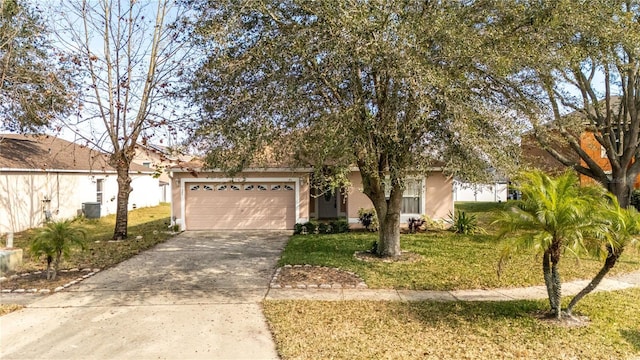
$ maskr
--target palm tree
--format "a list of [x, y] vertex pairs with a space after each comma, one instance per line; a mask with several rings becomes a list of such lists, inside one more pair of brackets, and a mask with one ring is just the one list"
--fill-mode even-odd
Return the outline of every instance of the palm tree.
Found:
[[508, 234], [514, 234], [503, 250], [498, 268], [499, 273], [512, 253], [533, 248], [542, 253], [542, 267], [552, 315], [557, 318], [561, 318], [561, 281], [558, 269], [558, 264], [562, 254], [566, 249], [579, 250], [585, 246], [584, 237], [604, 233], [605, 229], [602, 222], [596, 221], [594, 214], [604, 200], [605, 189], [595, 186], [580, 187], [578, 177], [572, 172], [567, 172], [554, 179], [540, 171], [523, 172], [519, 179], [519, 187], [524, 199], [507, 209], [500, 212], [493, 224], [500, 225], [499, 237], [503, 238]]
[[[43, 255], [47, 256], [47, 280], [55, 280], [59, 267], [61, 258], [64, 254], [65, 258], [69, 256], [71, 248], [75, 246], [80, 246], [83, 250], [85, 246], [86, 231], [73, 225], [74, 220], [69, 220], [55, 221], [47, 223], [44, 228], [39, 231], [31, 245], [30, 249], [34, 256], [39, 257]], [[51, 272], [51, 265], [53, 261], [53, 272]]]
[[627, 208], [621, 208], [616, 197], [608, 193], [609, 203], [601, 212], [602, 218], [606, 226], [606, 231], [603, 237], [590, 239], [584, 248], [593, 255], [604, 259], [604, 263], [602, 268], [586, 287], [579, 292], [570, 302], [565, 311], [570, 316], [575, 305], [585, 296], [595, 289], [606, 275], [615, 265], [622, 254], [626, 247], [637, 243], [636, 235], [640, 234], [640, 215], [635, 208], [631, 207]]

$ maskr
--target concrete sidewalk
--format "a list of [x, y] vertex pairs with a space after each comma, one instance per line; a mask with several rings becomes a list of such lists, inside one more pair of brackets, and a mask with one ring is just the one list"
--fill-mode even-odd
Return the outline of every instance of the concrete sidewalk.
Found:
[[[347, 288], [327, 289], [316, 288], [312, 289], [270, 289], [265, 300], [309, 300], [332, 301], [354, 300], [391, 301], [501, 301], [547, 299], [547, 294], [545, 286], [533, 286], [522, 288], [482, 289], [446, 291], [427, 291], [380, 289], [351, 289]], [[604, 279], [593, 292], [620, 290], [635, 287], [640, 287], [640, 270], [631, 273]], [[575, 295], [588, 284], [590, 280], [581, 280], [563, 283], [562, 288], [562, 296], [568, 296]]]

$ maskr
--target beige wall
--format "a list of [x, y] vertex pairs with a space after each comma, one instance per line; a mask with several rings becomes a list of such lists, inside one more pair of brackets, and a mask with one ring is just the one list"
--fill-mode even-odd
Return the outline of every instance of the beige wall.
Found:
[[[449, 212], [453, 212], [453, 183], [452, 179], [447, 177], [441, 172], [432, 172], [425, 179], [423, 189], [423, 214], [433, 219], [447, 219]], [[351, 183], [351, 188], [347, 190], [348, 195], [347, 202], [347, 212], [350, 223], [357, 224], [358, 212], [359, 208], [373, 208], [373, 204], [363, 192], [361, 174], [357, 171], [352, 173], [348, 176]], [[404, 225], [410, 215], [400, 217]]]
[[[96, 185], [96, 179], [103, 179], [103, 189], [101, 211], [101, 216], [116, 213], [117, 178], [116, 174], [98, 173], [38, 172], [11, 172], [5, 171], [0, 176], [0, 233], [16, 232], [42, 225], [45, 218], [45, 210], [50, 211], [53, 219], [58, 220], [75, 217], [82, 208], [82, 203], [89, 202], [96, 202], [97, 198]], [[129, 199], [129, 210], [135, 203], [137, 208], [158, 205], [156, 190], [158, 186], [158, 179], [154, 179], [150, 175], [132, 174], [132, 192]]]
[[[241, 182], [245, 179], [257, 178], [264, 179], [287, 179], [291, 178], [298, 179], [299, 185], [299, 200], [297, 205], [299, 209], [298, 220], [305, 222], [309, 220], [309, 199], [310, 197], [308, 180], [309, 176], [307, 172], [294, 172], [280, 171], [276, 172], [260, 171], [250, 171], [234, 177], [234, 181]], [[179, 224], [183, 224], [182, 213], [183, 202], [181, 187], [181, 183], [182, 179], [194, 179], [205, 182], [208, 180], [223, 179], [230, 179], [225, 173], [201, 172], [195, 178], [191, 173], [185, 172], [175, 172], [171, 174], [172, 202], [171, 206], [172, 210], [172, 218]]]

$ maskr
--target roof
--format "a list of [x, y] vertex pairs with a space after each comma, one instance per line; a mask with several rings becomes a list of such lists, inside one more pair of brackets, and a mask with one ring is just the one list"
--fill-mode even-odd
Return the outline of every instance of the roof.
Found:
[[[81, 145], [49, 135], [0, 134], [0, 170], [12, 171], [48, 171], [85, 172], [89, 171], [96, 172], [115, 172], [115, 169], [108, 164], [108, 155]], [[143, 173], [152, 173], [153, 171], [146, 167], [131, 163], [130, 172]]]
[[[537, 168], [551, 174], [559, 174], [567, 170], [567, 166], [561, 163], [546, 150], [542, 146], [537, 140], [533, 134], [527, 134], [521, 137], [522, 164], [526, 166]], [[551, 139], [551, 146], [562, 155], [575, 162], [579, 162], [579, 157], [568, 145], [563, 143], [556, 139]]]

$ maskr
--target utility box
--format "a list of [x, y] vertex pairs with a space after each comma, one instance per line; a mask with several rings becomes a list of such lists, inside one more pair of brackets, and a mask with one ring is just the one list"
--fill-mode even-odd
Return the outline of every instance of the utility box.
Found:
[[86, 203], [82, 203], [82, 211], [84, 215], [87, 219], [96, 219], [101, 217], [101, 204], [97, 202], [84, 202]]

